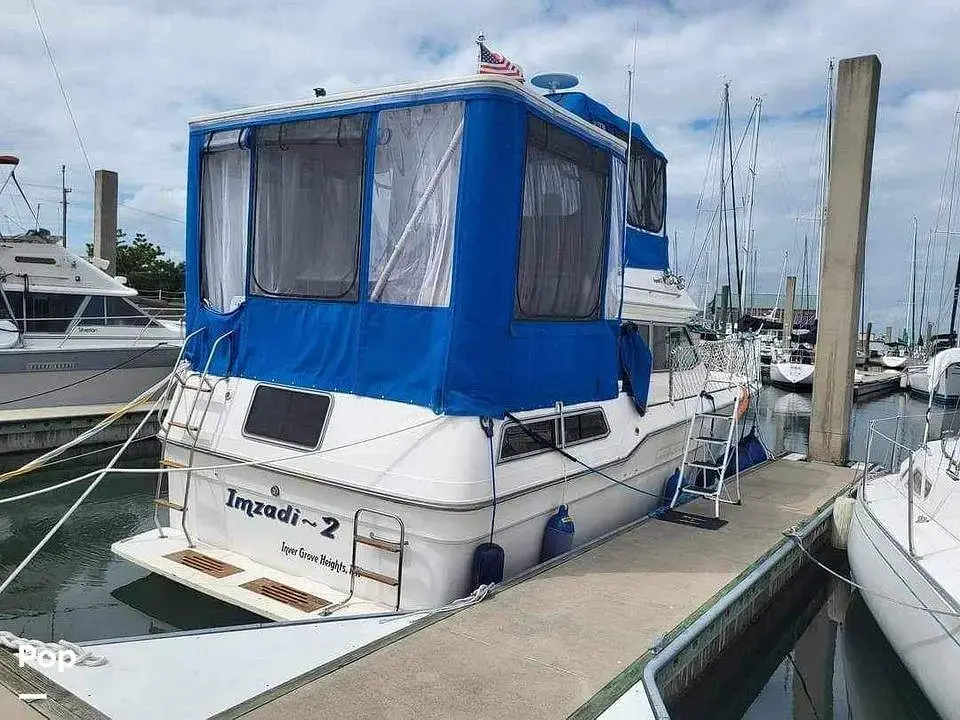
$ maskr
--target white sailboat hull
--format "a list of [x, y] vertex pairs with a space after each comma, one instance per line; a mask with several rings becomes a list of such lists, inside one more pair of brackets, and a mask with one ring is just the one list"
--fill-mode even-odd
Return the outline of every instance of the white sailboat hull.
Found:
[[883, 367], [890, 369], [901, 369], [905, 367], [907, 362], [907, 357], [897, 356], [885, 355], [881, 357], [881, 363]]
[[936, 615], [917, 608], [922, 607], [948, 613], [957, 613], [958, 604], [926, 568], [905, 550], [906, 516], [906, 499], [888, 486], [871, 482], [867, 494], [870, 504], [857, 499], [848, 542], [848, 555], [853, 576], [858, 583], [869, 589], [862, 597], [893, 648], [932, 704], [945, 720], [960, 720], [960, 685], [956, 670], [960, 665], [960, 618], [948, 614]]
[[812, 390], [814, 370], [814, 364], [784, 362], [770, 364], [770, 375], [769, 379], [772, 384], [792, 390]]
[[[944, 404], [956, 403], [960, 398], [960, 366], [955, 366], [947, 369], [945, 373], [936, 386], [934, 397], [934, 402]], [[909, 370], [908, 377], [909, 389], [911, 394], [917, 397], [925, 399], [929, 397], [929, 389], [928, 371], [925, 366]]]

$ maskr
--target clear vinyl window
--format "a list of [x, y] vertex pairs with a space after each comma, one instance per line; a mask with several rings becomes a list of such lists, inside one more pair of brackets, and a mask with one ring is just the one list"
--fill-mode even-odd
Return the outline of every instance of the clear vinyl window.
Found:
[[599, 318], [601, 314], [601, 285], [605, 266], [609, 212], [607, 203], [610, 168], [609, 155], [567, 132], [532, 116], [528, 120], [526, 156], [514, 317], [522, 319], [586, 320]]
[[248, 215], [250, 172], [250, 152], [247, 146], [248, 131], [235, 130], [210, 134], [207, 138], [201, 159], [201, 237], [201, 294], [206, 305], [218, 312], [229, 312], [236, 309], [244, 301], [247, 270]]
[[369, 288], [371, 301], [418, 306], [448, 306], [450, 300], [451, 276], [463, 127], [463, 102], [412, 106], [379, 113], [373, 190]]
[[638, 142], [634, 142], [632, 146], [631, 157], [628, 223], [633, 226], [654, 233], [661, 232], [664, 224], [666, 195], [666, 162]]
[[253, 287], [258, 294], [348, 300], [357, 300], [363, 176], [367, 115], [352, 115], [261, 127], [256, 132], [255, 229]]

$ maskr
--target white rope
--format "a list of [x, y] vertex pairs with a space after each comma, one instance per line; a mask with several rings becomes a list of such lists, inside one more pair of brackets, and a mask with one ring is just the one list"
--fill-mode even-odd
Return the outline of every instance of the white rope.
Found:
[[864, 593], [871, 594], [894, 604], [915, 610], [943, 616], [960, 618], [960, 613], [948, 610], [939, 610], [924, 606], [919, 606], [906, 603], [898, 599], [875, 590], [865, 587], [846, 577], [836, 572], [818, 560], [803, 544], [802, 539], [796, 531], [784, 531], [784, 535], [793, 540], [800, 550], [814, 563], [834, 577], [843, 582], [848, 584]]
[[69, 449], [88, 440], [103, 431], [121, 417], [142, 404], [167, 383], [170, 376], [168, 375], [142, 393], [125, 405], [87, 430], [68, 442], [28, 462], [19, 468], [0, 474], [0, 482], [35, 470], [43, 466], [53, 459], [61, 455]]
[[473, 592], [466, 596], [452, 601], [448, 604], [431, 610], [430, 614], [468, 607], [472, 605], [480, 602], [486, 598], [494, 587], [496, 583], [489, 583], [478, 586]]
[[163, 401], [163, 395], [154, 402], [152, 407], [147, 411], [136, 428], [109, 462], [106, 467], [101, 470], [95, 479], [44, 537], [10, 574], [0, 586], [1, 595], [13, 581], [66, 522], [98, 485], [120, 458], [149, 419]]
[[[152, 474], [164, 472], [188, 472], [217, 470], [257, 466], [267, 466], [271, 463], [282, 462], [308, 456], [331, 452], [375, 441], [441, 421], [443, 417], [437, 417], [408, 427], [334, 447], [302, 452], [297, 454], [278, 458], [246, 461], [206, 466], [165, 467], [149, 468], [112, 468], [112, 462], [106, 468], [94, 470], [58, 484], [45, 488], [1, 499], [0, 505], [14, 502], [61, 489], [88, 479], [101, 473], [108, 474]], [[123, 451], [130, 443], [129, 439], [124, 445]], [[135, 436], [139, 431], [139, 426], [131, 437]], [[153, 412], [152, 408], [147, 417]]]
[[46, 650], [59, 657], [65, 651], [73, 654], [73, 665], [92, 667], [99, 667], [107, 664], [108, 660], [105, 656], [97, 655], [80, 646], [62, 639], [56, 643], [18, 637], [9, 631], [0, 631], [0, 647], [19, 652], [21, 647], [30, 647], [36, 650]]

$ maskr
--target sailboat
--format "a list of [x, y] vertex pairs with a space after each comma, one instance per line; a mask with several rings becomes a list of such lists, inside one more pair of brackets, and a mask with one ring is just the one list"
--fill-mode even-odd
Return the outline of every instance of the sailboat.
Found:
[[[815, 317], [813, 328], [809, 329], [809, 337], [797, 341], [793, 347], [783, 349], [780, 361], [771, 364], [769, 375], [770, 384], [795, 392], [810, 392], [813, 386], [816, 336]], [[834, 100], [834, 63], [829, 61], [826, 91], [826, 110], [824, 120], [824, 145], [818, 214], [818, 258], [817, 269], [818, 277], [821, 270], [820, 260], [826, 231], [826, 217], [830, 170]], [[819, 316], [819, 282], [818, 282], [817, 305], [817, 316]], [[806, 266], [806, 250], [803, 257]]]
[[960, 363], [960, 348], [951, 348], [934, 355], [929, 364], [928, 410], [923, 444], [913, 452], [888, 438], [893, 434], [889, 428], [871, 426], [867, 447], [875, 449], [872, 457], [890, 458], [890, 472], [872, 476], [865, 471], [856, 497], [847, 548], [851, 570], [857, 583], [868, 590], [862, 596], [895, 651], [930, 701], [945, 720], [960, 720], [960, 685], [957, 681], [957, 668], [960, 664], [960, 490], [957, 479], [960, 468], [960, 440], [955, 435], [931, 441], [929, 409], [946, 374]]
[[[932, 394], [932, 401], [939, 404], [955, 404], [960, 402], [960, 367], [953, 365], [948, 366], [938, 378], [936, 384], [931, 385], [930, 380], [934, 362], [940, 354], [947, 352], [957, 346], [957, 321], [958, 299], [960, 295], [960, 253], [958, 253], [956, 270], [952, 292], [949, 332], [929, 338], [927, 347], [930, 359], [926, 367], [917, 367], [909, 372], [908, 381], [911, 395], [926, 399], [928, 394]], [[933, 236], [944, 235], [945, 255], [954, 231], [952, 206], [956, 199], [957, 184], [960, 179], [960, 111], [955, 116], [950, 149], [948, 153], [943, 184], [944, 188], [949, 187], [949, 192], [944, 194], [938, 214], [937, 225]], [[946, 213], [945, 225], [941, 227], [945, 204], [948, 209]]]

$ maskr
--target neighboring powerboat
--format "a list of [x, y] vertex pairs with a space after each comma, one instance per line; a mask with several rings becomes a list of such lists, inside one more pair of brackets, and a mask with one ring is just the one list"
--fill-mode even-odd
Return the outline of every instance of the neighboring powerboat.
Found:
[[60, 245], [61, 239], [43, 231], [12, 237], [0, 237], [0, 411], [69, 406], [92, 406], [127, 402], [171, 373], [182, 342], [181, 323], [154, 317], [133, 303], [136, 291]]
[[922, 445], [912, 451], [890, 436], [900, 435], [901, 420], [896, 431], [884, 436], [873, 425], [868, 442], [872, 457], [890, 457], [893, 473], [864, 475], [855, 503], [848, 541], [848, 554], [853, 577], [864, 589], [864, 599], [890, 643], [925, 694], [945, 720], [960, 720], [960, 687], [955, 669], [960, 665], [960, 441], [956, 436], [930, 441], [929, 411], [936, 389], [950, 368], [960, 364], [960, 348], [941, 351], [929, 364], [928, 419]]

